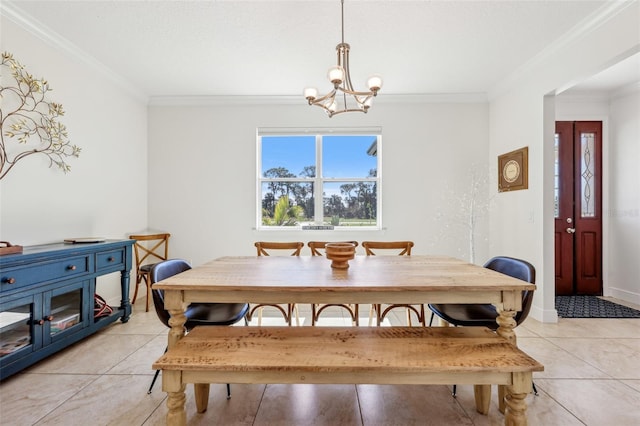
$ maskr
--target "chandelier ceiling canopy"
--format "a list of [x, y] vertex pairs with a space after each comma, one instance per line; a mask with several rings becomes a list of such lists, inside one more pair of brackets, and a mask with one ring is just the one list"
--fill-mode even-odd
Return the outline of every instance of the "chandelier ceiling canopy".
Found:
[[373, 100], [382, 86], [382, 78], [376, 74], [368, 78], [367, 84], [370, 91], [357, 91], [353, 89], [350, 75], [349, 60], [350, 45], [344, 41], [344, 0], [341, 0], [341, 15], [342, 41], [336, 46], [337, 58], [337, 65], [329, 69], [328, 74], [328, 78], [333, 85], [333, 90], [319, 97], [317, 88], [309, 87], [304, 89], [304, 95], [310, 105], [318, 106], [324, 109], [331, 118], [334, 115], [349, 112], [367, 112], [371, 105]]

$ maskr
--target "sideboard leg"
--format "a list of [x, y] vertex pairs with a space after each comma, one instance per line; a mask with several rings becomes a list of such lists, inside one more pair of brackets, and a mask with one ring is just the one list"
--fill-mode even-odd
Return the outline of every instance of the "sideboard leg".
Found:
[[124, 323], [128, 322], [132, 312], [132, 306], [129, 299], [130, 274], [129, 270], [122, 270], [121, 273], [121, 303], [120, 308], [123, 312], [123, 315], [120, 321]]

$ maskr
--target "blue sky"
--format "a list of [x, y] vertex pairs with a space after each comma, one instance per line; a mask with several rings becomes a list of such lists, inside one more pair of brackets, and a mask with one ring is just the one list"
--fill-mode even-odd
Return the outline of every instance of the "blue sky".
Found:
[[[368, 176], [369, 170], [377, 167], [377, 157], [368, 155], [367, 150], [375, 140], [377, 136], [343, 136], [325, 135], [323, 139], [323, 166], [324, 170], [323, 177], [340, 178], [346, 177], [359, 178]], [[315, 165], [315, 136], [262, 136], [262, 164], [261, 173], [275, 167], [284, 167], [298, 176], [305, 166]]]

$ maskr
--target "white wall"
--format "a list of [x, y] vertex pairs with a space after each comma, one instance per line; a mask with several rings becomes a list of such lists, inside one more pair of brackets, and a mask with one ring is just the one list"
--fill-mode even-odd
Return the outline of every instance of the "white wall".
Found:
[[639, 13], [640, 3], [607, 4], [606, 19], [591, 22], [575, 34], [560, 41], [543, 56], [535, 58], [510, 81], [504, 83], [491, 94], [490, 111], [490, 138], [489, 161], [494, 163], [498, 155], [523, 146], [529, 146], [529, 190], [498, 194], [494, 199], [490, 221], [490, 255], [508, 253], [528, 259], [537, 267], [537, 290], [531, 315], [542, 321], [557, 321], [557, 316], [554, 305], [553, 225], [553, 123], [555, 119], [554, 102], [547, 101], [544, 96], [553, 96], [558, 90], [587, 77], [640, 50]]
[[610, 179], [609, 192], [609, 209], [605, 213], [609, 221], [609, 234], [607, 242], [610, 248], [605, 294], [635, 303], [640, 305], [640, 261], [640, 166], [640, 96], [640, 90], [620, 98], [613, 99], [610, 105], [611, 119], [611, 142], [609, 150]]
[[[33, 156], [18, 163], [0, 183], [0, 239], [23, 245], [30, 245], [57, 242], [69, 237], [98, 236], [108, 238], [126, 238], [128, 233], [146, 228], [147, 218], [146, 201], [147, 181], [146, 150], [147, 142], [147, 117], [146, 104], [126, 93], [97, 70], [68, 55], [21, 28], [3, 15], [1, 25], [1, 39], [0, 50], [10, 52], [35, 77], [45, 77], [52, 88], [49, 99], [63, 104], [66, 114], [60, 121], [66, 125], [72, 142], [82, 148], [80, 158], [70, 158], [71, 172], [65, 174], [55, 168], [48, 168], [49, 160], [43, 156]], [[119, 304], [119, 276], [113, 274], [100, 279], [98, 290], [111, 304]], [[8, 147], [18, 145], [10, 139], [5, 139]]]
[[[473, 167], [486, 168], [485, 158], [488, 146], [487, 103], [429, 103], [401, 104], [378, 102], [368, 114], [349, 114], [329, 119], [319, 108], [311, 107], [302, 101], [288, 105], [216, 105], [186, 106], [156, 105], [149, 108], [149, 227], [172, 232], [171, 256], [185, 258], [197, 264], [225, 255], [255, 255], [253, 242], [259, 240], [324, 240], [409, 239], [415, 242], [415, 253], [443, 253], [468, 259], [468, 236], [463, 225], [457, 221], [460, 214], [459, 199], [468, 195], [470, 183], [469, 170]], [[256, 187], [256, 127], [326, 127], [377, 126], [382, 127], [383, 231], [255, 231]], [[478, 227], [476, 260], [482, 264], [487, 258], [487, 213]]]

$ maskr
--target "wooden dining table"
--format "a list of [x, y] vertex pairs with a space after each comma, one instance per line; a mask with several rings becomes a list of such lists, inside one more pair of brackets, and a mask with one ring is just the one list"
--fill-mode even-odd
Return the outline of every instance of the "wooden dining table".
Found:
[[[369, 304], [472, 303], [493, 304], [499, 312], [497, 334], [507, 339], [513, 346], [517, 346], [514, 330], [516, 323], [514, 317], [522, 308], [522, 291], [535, 290], [535, 285], [462, 260], [446, 256], [413, 255], [409, 256], [357, 256], [350, 261], [348, 269], [335, 269], [331, 267], [331, 261], [321, 256], [248, 256], [222, 257], [153, 284], [154, 289], [164, 290], [165, 309], [171, 314], [168, 347], [169, 354], [184, 336], [185, 308], [192, 302], [222, 303], [226, 302], [275, 303]], [[181, 386], [175, 393], [169, 393], [170, 418], [179, 417], [178, 425], [184, 420], [184, 394]], [[202, 391], [203, 398], [208, 398], [208, 391]], [[200, 391], [196, 386], [196, 401]]]
[[497, 333], [516, 345], [514, 316], [522, 307], [522, 291], [536, 289], [535, 285], [453, 257], [428, 255], [407, 256], [356, 256], [345, 270], [331, 268], [331, 261], [319, 256], [248, 256], [219, 258], [154, 284], [153, 288], [165, 290], [165, 308], [172, 314], [168, 343], [169, 349], [184, 335], [185, 309], [188, 304], [198, 302], [306, 303], [357, 303], [361, 304], [378, 303], [410, 304], [425, 303], [489, 303], [494, 305], [499, 313]]

